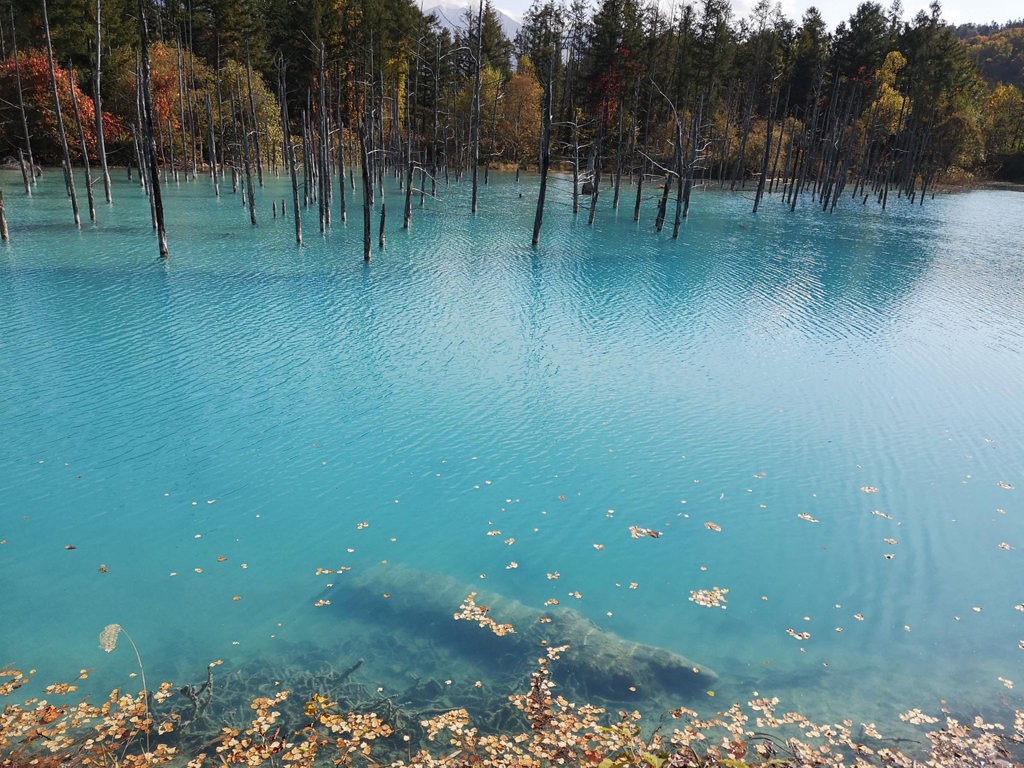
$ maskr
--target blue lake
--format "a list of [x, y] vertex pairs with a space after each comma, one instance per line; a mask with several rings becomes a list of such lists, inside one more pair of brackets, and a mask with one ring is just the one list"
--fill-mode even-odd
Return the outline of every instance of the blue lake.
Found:
[[[131, 652], [100, 652], [96, 636], [113, 621], [132, 633], [151, 679], [196, 680], [214, 658], [232, 669], [255, 659], [325, 658], [345, 668], [364, 639], [364, 682], [390, 690], [437, 669], [418, 668], [417, 627], [382, 627], [398, 640], [382, 648], [371, 615], [346, 615], [344, 581], [381, 560], [455, 578], [539, 609], [556, 598], [617, 635], [682, 653], [719, 673], [713, 691], [680, 703], [715, 710], [759, 692], [814, 717], [890, 722], [909, 707], [990, 713], [1021, 704], [1024, 678], [1024, 436], [1024, 193], [975, 191], [881, 209], [844, 200], [831, 216], [806, 199], [794, 214], [773, 198], [752, 216], [750, 194], [698, 191], [679, 241], [653, 231], [653, 198], [639, 227], [604, 199], [593, 229], [571, 215], [567, 181], [554, 181], [540, 248], [529, 249], [536, 178], [492, 177], [472, 218], [468, 183], [440, 189], [401, 231], [401, 192], [391, 183], [387, 248], [363, 265], [360, 210], [322, 237], [312, 207], [305, 212], [305, 246], [296, 248], [291, 218], [271, 218], [271, 202], [289, 194], [281, 178], [257, 193], [260, 224], [252, 228], [238, 195], [214, 198], [209, 180], [165, 185], [171, 260], [160, 263], [143, 192], [117, 172], [114, 208], [99, 205], [99, 223], [75, 232], [58, 173], [49, 172], [32, 198], [20, 196], [20, 175], [1, 173], [12, 240], [0, 246], [0, 541], [0, 663], [35, 669], [46, 683], [90, 669], [97, 689], [125, 685], [136, 666]], [[490, 684], [485, 670], [453, 668], [451, 688]], [[696, 605], [691, 590], [727, 588], [725, 609]], [[631, 525], [662, 534], [633, 538]]]

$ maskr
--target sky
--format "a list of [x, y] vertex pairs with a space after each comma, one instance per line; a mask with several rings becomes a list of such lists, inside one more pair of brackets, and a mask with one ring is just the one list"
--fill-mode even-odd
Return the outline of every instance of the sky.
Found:
[[[984, 23], [994, 21], [1003, 22], [1024, 17], [1024, 4], [1019, 0], [941, 0], [944, 20], [955, 25], [969, 22]], [[818, 8], [830, 29], [834, 29], [838, 23], [849, 18], [861, 0], [783, 0], [779, 0], [786, 16], [799, 22], [805, 10], [812, 5]], [[530, 0], [491, 0], [497, 8], [518, 19], [530, 4]], [[904, 20], [910, 20], [921, 10], [930, 13], [927, 0], [904, 0]], [[745, 16], [756, 0], [732, 0], [734, 15]], [[877, 0], [887, 9], [891, 0]], [[666, 3], [672, 0], [661, 0]]]

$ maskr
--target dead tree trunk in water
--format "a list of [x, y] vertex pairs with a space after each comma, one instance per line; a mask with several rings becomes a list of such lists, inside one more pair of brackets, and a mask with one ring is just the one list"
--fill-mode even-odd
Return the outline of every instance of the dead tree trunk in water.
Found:
[[[766, 180], [768, 174], [773, 138], [773, 132], [775, 115], [778, 105], [777, 98], [769, 112], [767, 123], [765, 145], [762, 160], [759, 179], [753, 206], [753, 213], [757, 213], [760, 202], [764, 193]], [[774, 67], [773, 65], [771, 82], [774, 89]], [[768, 99], [771, 103], [771, 92]]]
[[684, 197], [684, 182], [683, 129], [680, 121], [678, 115], [676, 115], [676, 144], [677, 148], [675, 169], [676, 175], [676, 201], [673, 224], [672, 239], [678, 239], [679, 232], [683, 216], [682, 216]]
[[[25, 143], [25, 151], [28, 157], [29, 175], [31, 179], [31, 184], [34, 185], [36, 180], [34, 159], [32, 154], [30, 136], [24, 102], [20, 71], [20, 67], [15, 34], [13, 8], [12, 4], [11, 9], [12, 37], [12, 53], [15, 66], [16, 84], [19, 103], [19, 107]], [[26, 194], [31, 194], [31, 187], [26, 182]]]
[[693, 187], [695, 170], [700, 153], [698, 147], [703, 109], [703, 96], [701, 96], [698, 107], [692, 116], [689, 159], [686, 165], [685, 174], [686, 174], [683, 192], [683, 206], [682, 215], [684, 219], [688, 219], [691, 195]]
[[112, 203], [112, 197], [111, 184], [107, 162], [102, 114], [101, 91], [101, 80], [102, 20], [101, 16], [102, 6], [102, 0], [97, 0], [96, 7], [96, 44], [95, 67], [93, 79], [93, 93], [96, 129], [98, 158], [100, 163], [100, 172], [103, 179], [105, 199], [108, 204]]
[[653, 96], [653, 89], [648, 87], [648, 94], [647, 105], [644, 115], [643, 125], [644, 139], [643, 147], [641, 153], [641, 161], [640, 170], [637, 180], [637, 186], [634, 206], [633, 219], [634, 222], [639, 222], [642, 199], [642, 192], [644, 179], [644, 175], [648, 148], [649, 130], [648, 132], [649, 118]]
[[254, 95], [252, 81], [252, 72], [249, 53], [249, 46], [247, 40], [246, 47], [246, 67], [248, 94], [248, 100], [250, 115], [252, 120], [254, 141], [255, 161], [258, 183], [260, 187], [264, 187], [261, 154], [261, 147], [259, 133], [259, 124], [255, 106]]
[[24, 152], [19, 147], [18, 152], [19, 164], [23, 179], [26, 195], [31, 196], [31, 181], [29, 177], [29, 171], [24, 156]]
[[3, 191], [0, 189], [0, 240], [6, 241], [10, 240], [3, 195]]
[[588, 225], [592, 226], [595, 219], [600, 188], [601, 174], [601, 154], [603, 146], [604, 130], [605, 130], [603, 116], [599, 116], [600, 123], [598, 130], [593, 158], [591, 198], [590, 207], [588, 215]]
[[213, 184], [216, 197], [220, 198], [215, 137], [213, 123], [212, 106], [211, 97], [207, 93], [206, 100], [206, 111], [208, 126], [208, 148], [211, 177]]
[[288, 164], [291, 179], [296, 239], [297, 244], [302, 244], [302, 231], [295, 155], [290, 130], [288, 114], [285, 81], [284, 62], [283, 55], [278, 63], [279, 79], [279, 97], [281, 109], [282, 131], [286, 160]]
[[573, 175], [572, 179], [573, 183], [572, 212], [575, 217], [579, 212], [579, 195], [580, 191], [579, 158], [578, 122], [574, 119], [572, 126], [572, 163]]
[[472, 194], [471, 213], [476, 214], [478, 206], [478, 175], [479, 153], [480, 119], [480, 101], [482, 58], [482, 34], [484, 3], [480, 0], [477, 23], [477, 36], [476, 69], [474, 83], [471, 131], [472, 155]]
[[[177, 80], [179, 97], [179, 111], [180, 131], [182, 147], [181, 152], [181, 160], [186, 182], [188, 180], [189, 158], [188, 142], [186, 132], [187, 124], [186, 120], [184, 70], [184, 55], [182, 51], [181, 38], [179, 33], [176, 43]], [[169, 129], [168, 135], [172, 153], [173, 155], [173, 132]], [[175, 165], [175, 179], [177, 182], [177, 173]]]
[[371, 209], [372, 183], [370, 178], [369, 159], [366, 144], [366, 133], [361, 119], [358, 126], [358, 137], [360, 152], [363, 189], [363, 257], [366, 262], [370, 261], [372, 251], [371, 220]]
[[77, 99], [77, 90], [75, 86], [74, 68], [69, 64], [69, 75], [72, 86], [71, 90], [73, 110], [76, 126], [79, 134], [87, 195], [90, 221], [96, 221], [95, 206], [92, 185], [92, 179], [88, 156], [87, 144]]
[[615, 170], [613, 199], [612, 206], [613, 210], [617, 210], [619, 201], [622, 166], [623, 142], [623, 101], [620, 96], [617, 107], [618, 115], [617, 143], [616, 152], [616, 166]]
[[542, 119], [543, 127], [539, 150], [539, 168], [540, 182], [532, 239], [532, 247], [538, 246], [544, 211], [546, 194], [547, 180], [550, 162], [550, 139], [552, 115], [553, 67], [553, 55], [549, 67], [546, 85], [546, 97]]
[[238, 109], [237, 114], [241, 129], [241, 136], [243, 168], [245, 176], [245, 189], [251, 224], [255, 226], [257, 222], [254, 197], [254, 190], [252, 176], [252, 165], [250, 153], [249, 134], [249, 129], [241, 96], [240, 77], [236, 82], [236, 95], [238, 99]]
[[162, 258], [168, 258], [168, 250], [157, 159], [157, 152], [154, 134], [152, 97], [150, 79], [151, 73], [149, 57], [149, 42], [148, 25], [145, 17], [143, 0], [138, 0], [138, 17], [140, 41], [141, 64], [140, 68], [141, 76], [140, 86], [144, 115], [144, 128], [149, 164], [151, 195], [157, 232], [159, 253]]
[[[75, 225], [80, 228], [81, 223], [75, 190], [73, 174], [66, 134], [61, 108], [54, 63], [46, 0], [43, 0], [44, 27], [47, 46], [47, 52], [57, 125], [63, 153], [66, 189], [71, 201]], [[71, 83], [72, 90], [75, 84]]]
[[339, 106], [336, 120], [338, 127], [338, 173], [339, 181], [340, 213], [342, 225], [347, 222], [346, 198], [345, 143], [345, 127], [341, 115]]

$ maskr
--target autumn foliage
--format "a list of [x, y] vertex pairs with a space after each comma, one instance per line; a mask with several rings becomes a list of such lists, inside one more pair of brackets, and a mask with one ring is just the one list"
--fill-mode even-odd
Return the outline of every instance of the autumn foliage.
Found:
[[[19, 52], [17, 64], [19, 70], [27, 120], [30, 128], [34, 158], [38, 164], [59, 164], [62, 153], [53, 98], [48, 60], [45, 52], [37, 50]], [[75, 129], [72, 101], [72, 87], [76, 94], [91, 162], [95, 161], [97, 144], [94, 101], [72, 79], [66, 69], [56, 65], [55, 71], [72, 161], [80, 162], [80, 144]], [[21, 146], [20, 133], [12, 128], [21, 125], [17, 88], [16, 68], [13, 56], [9, 56], [0, 63], [0, 123], [12, 127], [6, 133], [7, 139], [16, 141], [13, 147], [0, 147], [0, 154], [14, 153], [16, 147]], [[109, 150], [128, 139], [123, 121], [107, 112], [103, 112], [104, 136]]]

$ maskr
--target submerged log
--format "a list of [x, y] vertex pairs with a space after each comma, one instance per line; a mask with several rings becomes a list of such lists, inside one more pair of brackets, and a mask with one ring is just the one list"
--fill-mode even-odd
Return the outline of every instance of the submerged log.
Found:
[[[620, 701], [669, 697], [689, 697], [701, 694], [718, 679], [713, 671], [669, 650], [629, 640], [603, 629], [577, 611], [565, 607], [542, 611], [505, 596], [484, 592], [444, 574], [420, 571], [403, 565], [375, 565], [364, 571], [349, 572], [321, 596], [335, 608], [356, 619], [393, 625], [446, 644], [452, 651], [494, 665], [519, 664], [531, 666], [546, 646], [569, 645], [554, 668], [554, 680], [579, 694]], [[472, 591], [476, 593], [476, 606], [486, 606], [487, 614], [497, 622], [512, 624], [516, 631], [499, 637], [469, 621], [455, 621], [454, 614]]]

